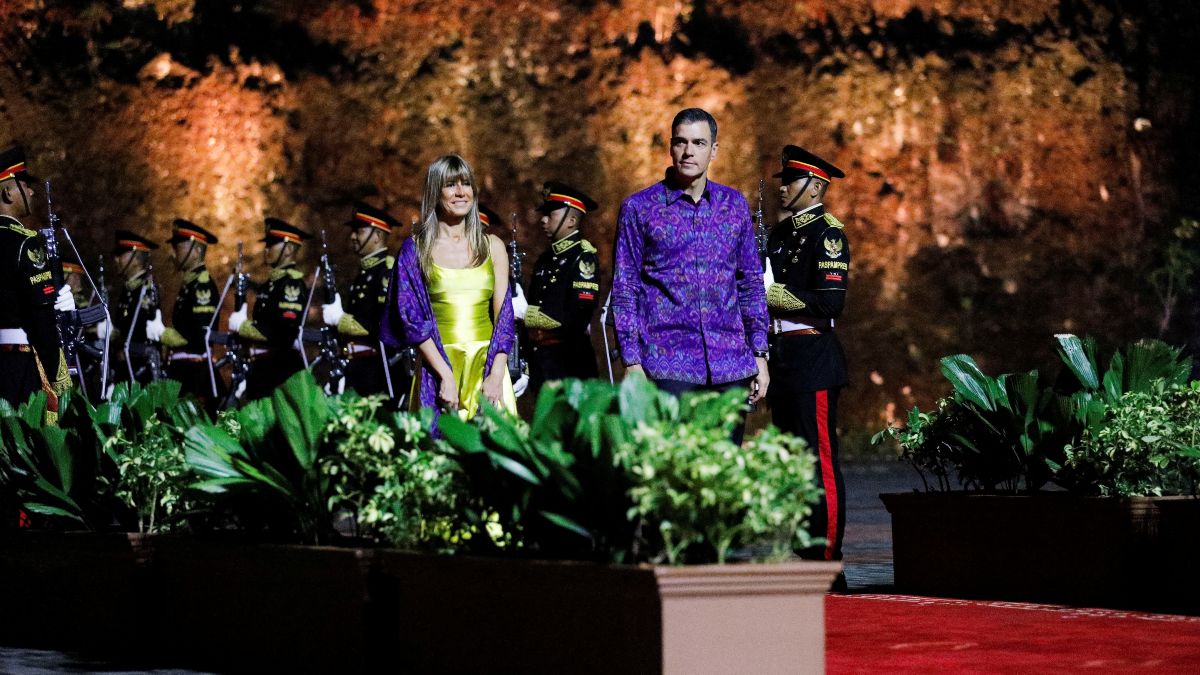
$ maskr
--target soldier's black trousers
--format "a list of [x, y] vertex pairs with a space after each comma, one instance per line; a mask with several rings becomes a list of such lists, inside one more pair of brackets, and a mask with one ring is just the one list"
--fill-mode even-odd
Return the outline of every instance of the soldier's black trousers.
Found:
[[595, 352], [588, 337], [570, 339], [551, 345], [535, 345], [524, 354], [528, 354], [530, 369], [530, 391], [535, 392], [545, 382], [570, 378], [589, 379], [598, 377]]
[[4, 373], [0, 380], [0, 398], [8, 402], [15, 408], [26, 402], [32, 394], [41, 390], [42, 385], [36, 362], [33, 353], [7, 349], [0, 352], [0, 373]]
[[168, 378], [181, 382], [181, 393], [194, 395], [199, 400], [208, 412], [215, 414], [217, 407], [227, 394], [227, 385], [219, 372], [215, 374], [217, 395], [213, 396], [209, 367], [202, 361], [194, 361], [177, 360], [166, 363], [166, 374]]
[[781, 430], [803, 437], [817, 458], [816, 478], [824, 493], [814, 509], [808, 529], [811, 536], [826, 539], [827, 543], [798, 552], [803, 557], [811, 559], [842, 560], [842, 543], [845, 526], [845, 488], [838, 460], [838, 443], [836, 431], [836, 414], [840, 388], [811, 391], [802, 391], [790, 386], [788, 380], [772, 378], [767, 392], [772, 411], [772, 421]]
[[293, 349], [280, 349], [268, 351], [255, 357], [247, 374], [247, 385], [244, 400], [249, 401], [269, 396], [281, 385], [294, 374], [304, 369], [304, 363], [299, 353]]
[[[352, 358], [347, 364], [345, 372], [345, 391], [355, 391], [361, 396], [367, 396], [377, 394], [388, 394], [387, 373], [384, 369], [382, 360], [377, 352], [371, 355]], [[403, 368], [399, 366], [395, 366], [390, 369], [394, 393], [397, 398], [409, 391], [410, 382]]]

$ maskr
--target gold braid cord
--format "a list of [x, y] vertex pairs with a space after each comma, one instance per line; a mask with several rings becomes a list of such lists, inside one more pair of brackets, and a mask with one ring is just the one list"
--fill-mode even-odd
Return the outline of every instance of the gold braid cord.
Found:
[[546, 315], [542, 312], [538, 306], [529, 306], [526, 313], [525, 324], [527, 328], [532, 328], [549, 330], [561, 327], [561, 323]]
[[359, 337], [369, 335], [369, 331], [364, 327], [349, 313], [344, 313], [337, 323], [336, 328], [340, 334], [348, 336]]
[[797, 311], [805, 308], [807, 304], [797, 298], [787, 290], [786, 286], [778, 283], [774, 283], [767, 289], [767, 304], [770, 309], [782, 311]]
[[239, 327], [238, 334], [243, 337], [257, 341], [266, 341], [267, 339], [265, 335], [258, 329], [254, 325], [252, 321], [246, 321]]
[[187, 345], [187, 340], [174, 327], [167, 327], [160, 340], [162, 344], [169, 348], [174, 349]]
[[47, 406], [44, 416], [44, 424], [49, 425], [57, 425], [59, 414], [59, 396], [71, 388], [71, 382], [65, 359], [60, 350], [59, 368], [57, 373], [55, 382], [51, 383], [46, 374], [42, 361], [34, 350], [33, 354], [41, 385], [41, 389], [47, 394]]

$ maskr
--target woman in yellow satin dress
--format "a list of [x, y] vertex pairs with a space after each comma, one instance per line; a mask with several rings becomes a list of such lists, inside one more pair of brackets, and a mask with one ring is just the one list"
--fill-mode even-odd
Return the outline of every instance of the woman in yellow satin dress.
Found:
[[505, 246], [499, 238], [485, 233], [479, 218], [473, 171], [467, 162], [457, 155], [446, 155], [434, 161], [427, 171], [421, 220], [414, 229], [413, 239], [437, 332], [417, 345], [423, 368], [433, 372], [434, 378], [414, 377], [410, 401], [414, 408], [433, 399], [422, 387], [436, 386], [436, 402], [444, 411], [455, 410], [464, 420], [473, 417], [483, 400], [516, 414], [516, 399], [507, 366], [507, 353], [497, 349], [512, 332], [512, 312], [508, 294], [509, 264]]

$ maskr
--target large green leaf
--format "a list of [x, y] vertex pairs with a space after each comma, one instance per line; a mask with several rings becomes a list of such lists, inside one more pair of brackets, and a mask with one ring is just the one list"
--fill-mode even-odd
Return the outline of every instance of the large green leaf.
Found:
[[1095, 342], [1093, 338], [1089, 337], [1082, 340], [1073, 334], [1056, 334], [1055, 338], [1059, 344], [1059, 353], [1060, 357], [1085, 389], [1092, 391], [1099, 390], [1101, 383], [1101, 379], [1095, 357]]
[[987, 411], [994, 412], [997, 408], [996, 393], [1000, 389], [992, 378], [984, 374], [970, 355], [958, 354], [941, 358], [941, 372], [952, 385], [957, 395]]
[[197, 472], [211, 477], [224, 479], [241, 477], [241, 474], [234, 465], [233, 456], [245, 454], [241, 445], [224, 430], [210, 424], [191, 427], [185, 434], [184, 448], [186, 461]]
[[291, 377], [273, 393], [271, 398], [276, 417], [291, 450], [300, 466], [307, 471], [313, 467], [317, 457], [319, 441], [329, 417], [329, 407], [323, 391], [316, 383], [310, 370], [302, 370]]
[[1127, 366], [1124, 379], [1125, 392], [1148, 392], [1156, 380], [1165, 380], [1168, 385], [1186, 383], [1191, 371], [1191, 359], [1180, 359], [1181, 351], [1159, 340], [1141, 340], [1128, 346], [1125, 351]]

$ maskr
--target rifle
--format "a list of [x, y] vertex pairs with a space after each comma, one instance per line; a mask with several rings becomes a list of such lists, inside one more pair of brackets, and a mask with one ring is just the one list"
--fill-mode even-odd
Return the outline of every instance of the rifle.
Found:
[[97, 349], [85, 342], [84, 328], [110, 319], [106, 292], [100, 292], [103, 288], [103, 266], [101, 257], [100, 276], [100, 286], [98, 286], [82, 261], [83, 260], [67, 228], [61, 224], [56, 213], [53, 217], [67, 244], [80, 262], [80, 267], [84, 277], [92, 287], [93, 296], [99, 297], [100, 303], [75, 311], [75, 331], [71, 336], [76, 350], [74, 368], [80, 383], [80, 390], [86, 399], [87, 391], [82, 364], [77, 351], [81, 349], [94, 358], [98, 358], [102, 369], [99, 395], [103, 398], [107, 383], [109, 348], [108, 333], [106, 335], [102, 349]]
[[[206, 353], [210, 367], [210, 380], [214, 397], [217, 395], [216, 380], [216, 370], [228, 364], [231, 368], [231, 377], [229, 393], [219, 405], [219, 409], [226, 409], [236, 403], [239, 387], [246, 379], [250, 365], [245, 342], [235, 332], [220, 332], [213, 330], [230, 287], [234, 289], [234, 312], [240, 310], [246, 303], [249, 283], [249, 279], [244, 271], [243, 242], [237, 242], [237, 257], [233, 274], [226, 282], [213, 317], [207, 330], [206, 345]], [[213, 344], [224, 345], [226, 349], [223, 357], [214, 363], [211, 354]]]
[[[161, 342], [147, 340], [145, 345], [147, 365], [153, 380], [163, 379], [165, 376], [162, 365]], [[153, 308], [160, 309], [160, 290], [154, 273], [153, 264], [148, 261], [146, 279], [146, 293]]]
[[[60, 223], [59, 216], [55, 213], [51, 194], [51, 184], [48, 179], [45, 183], [48, 226], [38, 231], [42, 237], [52, 284], [57, 293], [63, 286], [63, 272], [57, 244], [56, 231]], [[79, 327], [76, 312], [60, 312], [55, 310], [56, 329], [65, 360], [69, 368], [76, 367], [77, 360], [75, 352], [75, 336]]]
[[[517, 221], [518, 215], [515, 211], [510, 214], [511, 222], [511, 238], [508, 244], [510, 268], [510, 287], [514, 289], [522, 282], [522, 260], [524, 253], [520, 251], [517, 240]], [[510, 378], [514, 383], [525, 373], [527, 365], [520, 354], [520, 336], [514, 327], [514, 341], [508, 364]]]
[[757, 248], [762, 265], [765, 271], [769, 234], [769, 232], [764, 222], [763, 208], [763, 204], [765, 181], [760, 179], [758, 191], [757, 208], [754, 215], [755, 221], [755, 237]]
[[[348, 360], [344, 354], [333, 327], [323, 325], [318, 331], [302, 331], [306, 338], [312, 338], [319, 343], [319, 355], [310, 366], [323, 359], [327, 362], [329, 383], [332, 391], [337, 392], [337, 382], [344, 378]], [[332, 303], [337, 296], [337, 291], [335, 277], [328, 251], [326, 231], [321, 229], [321, 254], [319, 258], [319, 271], [324, 293], [325, 304]], [[307, 322], [307, 306], [304, 321]]]

